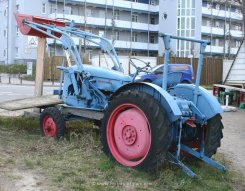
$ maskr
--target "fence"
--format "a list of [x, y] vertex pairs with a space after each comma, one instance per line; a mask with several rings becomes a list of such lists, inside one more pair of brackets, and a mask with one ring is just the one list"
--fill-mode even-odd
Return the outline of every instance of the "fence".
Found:
[[[217, 83], [222, 83], [223, 62], [223, 60], [222, 59], [204, 58], [203, 61], [203, 68], [201, 78], [201, 85], [211, 85]], [[49, 57], [45, 58], [45, 62], [44, 79], [47, 80], [52, 80], [56, 81], [59, 80], [60, 72], [56, 67], [61, 65], [64, 58], [66, 61], [65, 57], [60, 56], [56, 56], [54, 57]], [[177, 63], [190, 64], [190, 58], [171, 57], [170, 62], [171, 63]], [[193, 58], [193, 66], [194, 74], [196, 74], [198, 58]], [[157, 64], [162, 64], [163, 62], [163, 57], [158, 57], [157, 60]]]

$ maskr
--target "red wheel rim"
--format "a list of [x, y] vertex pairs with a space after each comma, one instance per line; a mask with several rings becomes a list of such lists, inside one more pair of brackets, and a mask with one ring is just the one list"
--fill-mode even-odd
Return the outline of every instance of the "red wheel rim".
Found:
[[132, 104], [123, 104], [115, 108], [110, 117], [108, 121], [106, 134], [107, 138], [108, 145], [112, 155], [121, 165], [132, 167], [137, 165], [141, 163], [146, 157], [149, 151], [151, 144], [151, 132], [149, 127], [149, 123], [144, 113], [141, 109], [136, 106]]
[[51, 116], [48, 115], [44, 117], [43, 122], [43, 127], [44, 135], [48, 137], [55, 137], [57, 129], [56, 124]]

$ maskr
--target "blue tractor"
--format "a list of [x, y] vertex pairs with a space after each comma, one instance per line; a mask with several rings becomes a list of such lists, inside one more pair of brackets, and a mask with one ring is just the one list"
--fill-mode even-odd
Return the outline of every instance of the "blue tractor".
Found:
[[[59, 97], [65, 103], [52, 107], [48, 107], [43, 110], [40, 116], [40, 126], [43, 136], [60, 138], [64, 136], [66, 131], [65, 121], [77, 118], [88, 118], [94, 120], [100, 124], [101, 137], [101, 141], [105, 154], [124, 166], [131, 167], [142, 170], [149, 171], [156, 171], [165, 158], [176, 164], [185, 172], [193, 178], [197, 175], [179, 160], [181, 153], [188, 153], [221, 170], [225, 170], [224, 166], [214, 161], [210, 157], [215, 154], [221, 142], [223, 136], [222, 132], [223, 126], [221, 120], [221, 115], [222, 110], [217, 100], [206, 90], [199, 86], [202, 68], [202, 62], [204, 50], [208, 43], [207, 41], [173, 36], [165, 34], [158, 34], [163, 39], [165, 46], [165, 50], [164, 65], [168, 65], [170, 46], [171, 39], [176, 39], [194, 42], [200, 44], [200, 48], [196, 81], [195, 85], [191, 84], [180, 84], [167, 89], [168, 75], [163, 76], [162, 88], [152, 83], [142, 82], [135, 82], [135, 78], [139, 72], [144, 72], [145, 67], [140, 68], [134, 65], [137, 71], [133, 76], [125, 75], [122, 66], [119, 61], [114, 48], [110, 42], [105, 38], [80, 30], [74, 26], [72, 22], [67, 25], [60, 21], [20, 14], [16, 14], [16, 19], [21, 32], [26, 35], [31, 35], [41, 37], [49, 37], [61, 42], [67, 58], [68, 66], [63, 65], [57, 68], [62, 71], [62, 75], [60, 90], [56, 91]], [[113, 70], [109, 70], [101, 68], [83, 64], [75, 43], [74, 44], [73, 35], [91, 43], [100, 48], [102, 52], [107, 53], [113, 64]], [[168, 67], [164, 67], [163, 74], [168, 74]]]

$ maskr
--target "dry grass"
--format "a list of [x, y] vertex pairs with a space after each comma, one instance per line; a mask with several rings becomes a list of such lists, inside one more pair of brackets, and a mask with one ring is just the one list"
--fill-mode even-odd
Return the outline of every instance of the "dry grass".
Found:
[[[199, 175], [198, 179], [194, 180], [185, 175], [179, 168], [167, 162], [163, 165], [157, 174], [151, 175], [145, 173], [122, 167], [109, 159], [102, 153], [99, 138], [100, 138], [98, 130], [92, 129], [90, 122], [70, 122], [67, 124], [68, 130], [68, 136], [63, 140], [57, 141], [53, 139], [48, 139], [40, 137], [38, 127], [38, 122], [33, 119], [14, 118], [0, 118], [0, 169], [6, 166], [10, 168], [15, 167], [33, 171], [45, 178], [45, 185], [49, 186], [51, 190], [122, 190], [199, 190], [245, 190], [245, 185], [244, 178], [240, 173], [229, 170], [227, 174], [206, 165], [201, 162], [191, 161], [185, 161], [191, 169]], [[229, 162], [221, 155], [216, 155], [215, 158], [222, 163], [229, 166]]]

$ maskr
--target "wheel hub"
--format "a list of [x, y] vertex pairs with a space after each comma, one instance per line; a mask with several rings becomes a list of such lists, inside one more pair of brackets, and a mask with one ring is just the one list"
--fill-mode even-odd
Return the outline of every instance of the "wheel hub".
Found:
[[47, 116], [44, 118], [43, 124], [43, 128], [45, 136], [50, 137], [54, 137], [56, 133], [56, 125], [52, 118], [53, 117]]
[[125, 126], [123, 129], [122, 134], [124, 135], [122, 135], [124, 143], [127, 145], [131, 145], [134, 144], [137, 138], [137, 132], [133, 126], [127, 125], [129, 126]]

